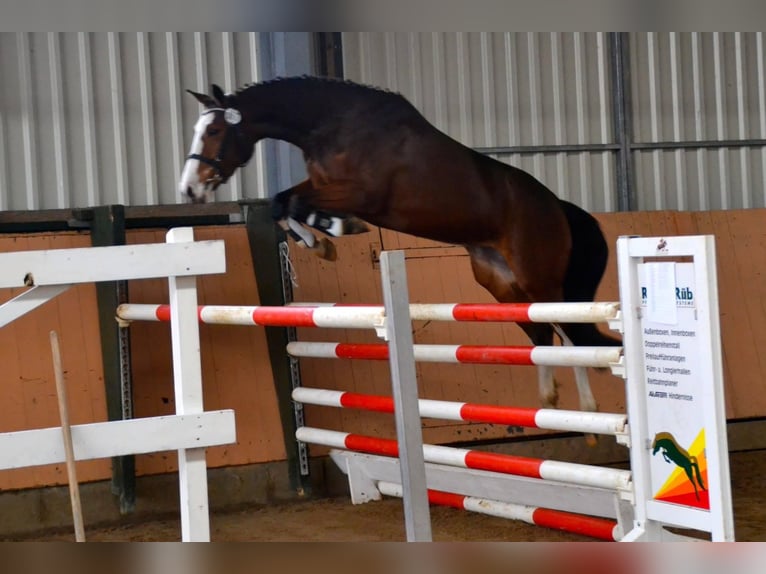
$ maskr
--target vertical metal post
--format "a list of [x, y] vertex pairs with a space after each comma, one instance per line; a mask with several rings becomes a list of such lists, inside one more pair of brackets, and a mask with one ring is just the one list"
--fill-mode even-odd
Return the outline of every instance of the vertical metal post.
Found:
[[633, 143], [631, 108], [631, 92], [629, 50], [629, 42], [628, 33], [614, 32], [609, 34], [610, 42], [610, 62], [613, 84], [612, 96], [613, 106], [613, 117], [615, 141], [621, 147], [617, 153], [616, 169], [617, 187], [618, 194], [617, 201], [619, 211], [631, 211], [637, 209], [637, 203], [635, 195], [634, 169], [631, 144]]
[[343, 78], [342, 32], [319, 32], [314, 34], [315, 48], [315, 73], [321, 76], [339, 78]]
[[[121, 329], [115, 320], [115, 312], [118, 305], [128, 301], [128, 292], [127, 281], [96, 282], [96, 289], [103, 368], [108, 420], [113, 421], [133, 418], [132, 384], [130, 365], [130, 348], [129, 329]], [[123, 205], [111, 205], [93, 208], [93, 216], [91, 224], [91, 243], [94, 247], [103, 246], [124, 245], [126, 241], [125, 220], [125, 210]], [[120, 513], [127, 514], [135, 510], [136, 494], [135, 457], [130, 455], [112, 458], [112, 492], [119, 497]]]
[[[300, 383], [292, 377], [299, 375], [297, 367], [286, 354], [285, 349], [291, 338], [287, 328], [266, 327], [265, 332], [272, 370], [286, 452], [289, 478], [291, 486], [299, 495], [310, 495], [312, 490], [308, 462], [308, 446], [304, 443], [295, 442], [295, 433], [298, 426], [302, 426], [302, 405], [292, 400], [292, 391], [294, 384]], [[259, 297], [260, 305], [286, 305], [283, 285], [284, 278], [279, 249], [284, 234], [272, 220], [270, 203], [262, 200], [247, 204], [246, 226]]]
[[382, 252], [380, 259], [384, 300], [386, 315], [386, 336], [389, 348], [389, 357], [399, 453], [407, 541], [411, 542], [432, 540], [426, 481], [421, 424], [418, 402], [418, 394], [405, 262], [403, 251]]

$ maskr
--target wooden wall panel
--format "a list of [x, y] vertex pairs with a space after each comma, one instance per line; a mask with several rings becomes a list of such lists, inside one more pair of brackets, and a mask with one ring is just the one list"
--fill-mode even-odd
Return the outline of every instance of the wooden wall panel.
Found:
[[[200, 325], [200, 334], [205, 410], [236, 409], [237, 444], [208, 448], [208, 465], [214, 467], [283, 460], [285, 455], [264, 329], [241, 326]], [[134, 322], [130, 327], [135, 406], [135, 416], [143, 417], [174, 413], [173, 389], [169, 323]], [[243, 226], [202, 227], [194, 231], [197, 240], [222, 239], [226, 243], [227, 274], [206, 276], [198, 278], [199, 304], [240, 305], [258, 305], [258, 296], [246, 232]], [[130, 301], [137, 303], [165, 303], [168, 299], [166, 280], [131, 281], [129, 288]], [[176, 452], [166, 452], [137, 456], [137, 472], [141, 474], [170, 472], [178, 469]], [[128, 244], [164, 242], [165, 231], [139, 231], [128, 233]]]
[[766, 269], [766, 237], [763, 224], [764, 212], [760, 209], [724, 212], [712, 212], [709, 217], [699, 218], [706, 226], [700, 228], [700, 233], [715, 233], [717, 240], [717, 256], [720, 306], [727, 404], [727, 416], [734, 418], [763, 415], [766, 411], [766, 384], [764, 380], [766, 362], [763, 356], [763, 346], [766, 341], [766, 316], [763, 305], [764, 297], [764, 287], [763, 274]]

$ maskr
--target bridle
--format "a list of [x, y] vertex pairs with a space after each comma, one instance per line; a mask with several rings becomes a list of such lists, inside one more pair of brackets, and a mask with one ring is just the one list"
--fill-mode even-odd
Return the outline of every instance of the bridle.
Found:
[[252, 154], [252, 150], [244, 137], [244, 133], [240, 125], [242, 118], [241, 113], [236, 108], [208, 108], [200, 114], [205, 115], [219, 111], [224, 113], [224, 118], [228, 126], [226, 133], [222, 141], [215, 159], [211, 159], [196, 153], [188, 155], [186, 160], [193, 159], [210, 166], [214, 169], [214, 179], [221, 183], [224, 179], [221, 170], [221, 161], [229, 144], [233, 137], [237, 147], [239, 167], [244, 166], [250, 158]]

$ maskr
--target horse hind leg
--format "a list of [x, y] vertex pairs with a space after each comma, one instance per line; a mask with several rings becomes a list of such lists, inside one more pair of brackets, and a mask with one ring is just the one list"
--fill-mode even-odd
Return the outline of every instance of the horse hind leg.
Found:
[[[554, 367], [545, 365], [537, 365], [539, 399], [543, 408], [557, 408], [559, 399], [558, 388], [558, 383], [554, 376]], [[553, 342], [553, 330], [551, 326], [547, 324], [538, 324], [530, 323], [519, 325], [527, 335], [534, 346], [550, 346]]]
[[701, 475], [701, 473], [696, 457], [692, 457], [692, 465], [694, 469], [697, 481], [697, 482], [704, 492], [707, 490]]
[[[497, 301], [502, 303], [529, 302], [529, 298], [517, 283], [513, 272], [508, 265], [505, 258], [495, 249], [487, 247], [467, 246], [473, 273], [476, 281], [491, 293]], [[558, 396], [557, 383], [554, 377], [553, 367], [547, 366], [537, 366], [539, 395], [542, 406], [546, 408], [555, 408], [558, 403]], [[553, 344], [553, 329], [551, 325], [539, 323], [518, 323], [534, 346], [548, 346]]]
[[[573, 367], [576, 385], [578, 392], [580, 408], [585, 411], [594, 412], [598, 410], [597, 404], [590, 385], [587, 369], [587, 367]], [[571, 347], [575, 346], [571, 339], [569, 338], [560, 326], [556, 325], [554, 327], [564, 346]]]
[[695, 496], [698, 501], [700, 500], [697, 484], [693, 476], [692, 471], [692, 464], [687, 464], [684, 468], [685, 473], [694, 488]]
[[[579, 403], [581, 410], [591, 412], [596, 412], [598, 407], [590, 385], [587, 369], [587, 367], [575, 366], [573, 369], [575, 377], [575, 381], [578, 393]], [[564, 346], [571, 347], [575, 346], [571, 339], [570, 339], [559, 325], [554, 325], [554, 329], [560, 338]], [[585, 437], [586, 443], [590, 446], [596, 446], [598, 440], [596, 435], [586, 433]]]

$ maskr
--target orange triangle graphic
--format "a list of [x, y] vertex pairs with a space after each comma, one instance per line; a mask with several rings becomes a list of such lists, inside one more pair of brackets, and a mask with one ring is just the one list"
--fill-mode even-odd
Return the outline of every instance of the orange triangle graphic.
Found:
[[[705, 456], [705, 440], [703, 427], [687, 451], [677, 444], [670, 433], [657, 433], [654, 448], [659, 442], [658, 451], [654, 456], [668, 456], [671, 464], [675, 461], [676, 467], [653, 498], [657, 500], [709, 510], [707, 463]], [[698, 482], [697, 469], [701, 480], [701, 486]], [[687, 470], [691, 475], [690, 479]]]

